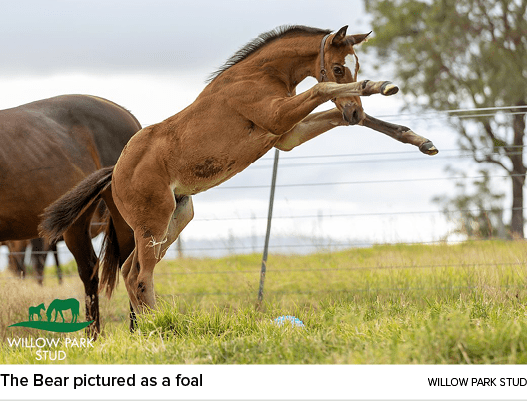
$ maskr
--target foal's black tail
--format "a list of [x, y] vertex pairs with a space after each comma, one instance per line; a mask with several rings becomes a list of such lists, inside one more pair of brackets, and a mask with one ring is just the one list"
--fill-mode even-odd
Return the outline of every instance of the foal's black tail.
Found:
[[65, 232], [93, 203], [98, 202], [101, 198], [101, 193], [110, 185], [113, 171], [113, 166], [98, 170], [87, 177], [49, 206], [44, 211], [39, 229], [41, 236], [46, 237], [50, 243], [58, 242]]
[[[114, 167], [112, 166], [96, 171], [88, 176], [69, 191], [45, 209], [39, 229], [41, 236], [46, 237], [50, 243], [57, 242], [68, 228], [85, 213], [88, 208], [102, 199], [102, 193], [110, 186]], [[101, 289], [105, 287], [109, 297], [116, 284], [120, 258], [119, 248], [116, 231], [111, 216], [108, 214], [106, 232], [103, 244], [103, 251], [101, 281]], [[93, 276], [98, 269], [98, 265], [95, 265]]]

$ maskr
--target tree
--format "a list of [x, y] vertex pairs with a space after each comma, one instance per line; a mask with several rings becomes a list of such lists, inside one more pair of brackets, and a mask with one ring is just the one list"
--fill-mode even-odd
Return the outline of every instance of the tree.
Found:
[[465, 174], [449, 167], [448, 172], [460, 178], [456, 183], [457, 194], [454, 198], [449, 198], [445, 196], [437, 196], [433, 198], [433, 201], [441, 206], [443, 213], [449, 221], [455, 224], [452, 233], [464, 235], [469, 238], [484, 239], [498, 238], [507, 239], [506, 228], [503, 221], [503, 212], [502, 203], [504, 195], [493, 192], [490, 185], [491, 179], [488, 171], [482, 170], [479, 171], [480, 176], [474, 181], [474, 191], [472, 192], [468, 188]]
[[524, 238], [523, 200], [526, 169], [523, 152], [526, 132], [527, 78], [527, 0], [365, 0], [366, 11], [372, 14], [374, 36], [367, 44], [369, 50], [374, 50], [380, 62], [393, 61], [397, 79], [409, 101], [416, 106], [444, 111], [451, 110], [500, 107], [504, 109], [494, 113], [473, 113], [469, 119], [461, 119], [457, 113], [449, 113], [449, 120], [459, 133], [459, 145], [464, 150], [470, 151], [476, 162], [493, 164], [509, 174], [512, 191], [511, 235], [516, 238]]

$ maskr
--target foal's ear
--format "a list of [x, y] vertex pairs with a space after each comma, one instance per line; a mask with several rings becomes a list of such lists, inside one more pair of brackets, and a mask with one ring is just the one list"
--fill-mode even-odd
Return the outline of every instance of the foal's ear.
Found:
[[343, 27], [334, 35], [334, 36], [331, 42], [332, 45], [336, 45], [337, 46], [343, 44], [345, 40], [348, 26], [347, 25]]
[[367, 38], [372, 32], [371, 30], [369, 33], [365, 34], [361, 34], [351, 35], [347, 37], [348, 40], [351, 44], [356, 45], [357, 45], [367, 40]]

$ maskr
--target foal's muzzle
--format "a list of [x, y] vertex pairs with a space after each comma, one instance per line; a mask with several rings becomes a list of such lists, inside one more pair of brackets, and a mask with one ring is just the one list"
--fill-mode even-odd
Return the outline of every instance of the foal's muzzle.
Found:
[[351, 100], [338, 100], [338, 98], [335, 103], [337, 107], [342, 113], [344, 120], [351, 125], [360, 124], [365, 118], [365, 114], [362, 106]]

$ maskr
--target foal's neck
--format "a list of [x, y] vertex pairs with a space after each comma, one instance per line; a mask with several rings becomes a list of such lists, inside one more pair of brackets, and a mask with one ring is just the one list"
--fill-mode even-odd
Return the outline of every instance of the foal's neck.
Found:
[[320, 43], [322, 39], [322, 35], [311, 35], [307, 36], [298, 36], [286, 37], [268, 45], [259, 52], [255, 57], [261, 60], [269, 72], [275, 75], [286, 84], [291, 91], [303, 80], [309, 76], [316, 77], [316, 67], [319, 55], [320, 47]]

